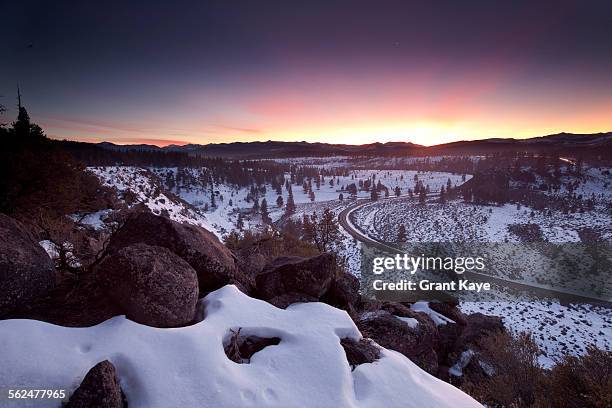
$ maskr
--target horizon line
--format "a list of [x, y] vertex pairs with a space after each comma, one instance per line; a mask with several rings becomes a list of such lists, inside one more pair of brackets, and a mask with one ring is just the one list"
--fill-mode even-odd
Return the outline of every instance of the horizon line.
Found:
[[412, 144], [412, 145], [425, 148], [446, 145], [455, 143], [470, 142], [493, 140], [509, 140], [518, 141], [560, 135], [584, 136], [607, 135], [612, 135], [612, 130], [589, 133], [577, 133], [562, 131], [563, 132], [517, 138], [513, 137], [491, 137], [468, 139], [462, 139], [449, 142], [428, 145], [416, 143], [409, 141], [401, 141], [397, 140], [393, 141], [361, 143], [338, 143], [317, 141], [295, 140], [261, 140], [241, 141], [239, 140], [228, 142], [194, 143], [181, 140], [143, 138], [141, 142], [133, 141], [117, 141], [95, 138], [68, 138], [57, 135], [48, 135], [49, 138], [61, 141], [70, 141], [95, 144], [108, 143], [119, 146], [135, 146], [142, 145], [163, 148], [171, 146], [183, 147], [189, 145], [199, 146], [222, 145], [238, 144], [269, 143], [273, 142], [280, 143], [298, 143], [346, 146], [361, 146], [378, 144], [382, 145], [391, 144]]

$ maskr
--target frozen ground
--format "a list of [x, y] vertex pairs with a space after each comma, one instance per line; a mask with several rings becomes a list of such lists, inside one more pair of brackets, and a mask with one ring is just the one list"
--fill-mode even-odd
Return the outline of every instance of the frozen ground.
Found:
[[463, 312], [468, 313], [480, 312], [485, 314], [502, 316], [505, 326], [516, 332], [531, 332], [543, 354], [539, 360], [545, 367], [549, 367], [564, 354], [583, 354], [586, 350], [587, 345], [594, 344], [601, 349], [612, 351], [612, 309], [585, 304], [563, 305], [552, 302], [463, 302], [460, 306]]
[[[397, 242], [399, 226], [403, 224], [406, 229], [406, 242], [474, 242], [507, 244], [479, 248], [478, 256], [489, 254], [486, 273], [506, 279], [523, 282], [545, 288], [557, 288], [569, 292], [608, 300], [612, 291], [611, 270], [595, 274], [590, 272], [592, 262], [588, 261], [588, 252], [577, 246], [565, 246], [562, 253], [555, 252], [554, 257], [543, 256], [540, 247], [521, 242], [521, 238], [514, 233], [511, 227], [518, 225], [537, 226], [544, 239], [552, 243], [580, 242], [580, 232], [585, 230], [594, 231], [604, 240], [612, 241], [612, 217], [603, 205], [597, 205], [594, 211], [574, 214], [535, 212], [528, 208], [509, 204], [502, 206], [486, 206], [470, 204], [457, 200], [441, 204], [433, 201], [421, 206], [413, 199], [404, 198], [366, 204], [353, 212], [353, 223], [367, 235], [381, 241]], [[465, 251], [474, 245], [467, 244]]]
[[[602, 239], [612, 242], [612, 219], [605, 203], [598, 203], [593, 212], [566, 214], [557, 212], [550, 215], [514, 205], [494, 206], [478, 206], [457, 201], [441, 204], [431, 200], [423, 207], [414, 200], [401, 198], [385, 202], [370, 203], [355, 211], [353, 222], [366, 234], [382, 241], [397, 242], [398, 225], [405, 224], [408, 242], [520, 242], [520, 238], [513, 233], [509, 227], [517, 224], [536, 224], [546, 240], [558, 243], [580, 241], [579, 231], [586, 229], [597, 232]], [[582, 354], [591, 342], [604, 350], [612, 350], [612, 309], [585, 304], [562, 305], [557, 302], [533, 302], [499, 301], [502, 297], [494, 301], [461, 303], [461, 309], [467, 313], [480, 312], [486, 314], [502, 316], [507, 327], [514, 331], [530, 331], [543, 352], [540, 360], [548, 368], [564, 354]], [[566, 277], [554, 264], [545, 263], [527, 248], [519, 247], [519, 253], [509, 251], [513, 245], [508, 245], [506, 260], [497, 264], [495, 270], [497, 276], [540, 284], [545, 287], [553, 281], [555, 287], [559, 287], [560, 282], [575, 293], [592, 293], [593, 287], [610, 292], [610, 273], [594, 276], [590, 279], [581, 279], [568, 268]], [[522, 262], [530, 273], [525, 276], [516, 276], [516, 262]], [[499, 259], [504, 258], [497, 253]]]
[[448, 242], [452, 241], [497, 242], [519, 242], [520, 238], [507, 229], [511, 224], [537, 224], [548, 242], [580, 242], [579, 232], [587, 228], [597, 232], [604, 241], [612, 241], [612, 216], [605, 205], [597, 205], [594, 211], [590, 212], [565, 214], [561, 212], [555, 212], [550, 216], [545, 212], [533, 211], [527, 207], [508, 204], [501, 206], [488, 206], [469, 204], [460, 200], [456, 200], [441, 204], [432, 199], [424, 206], [419, 205], [414, 199], [402, 198], [400, 199], [371, 203], [353, 212], [355, 224], [370, 235], [380, 240], [393, 242], [397, 240], [399, 225], [405, 224], [408, 242]]
[[[71, 394], [89, 369], [102, 360], [108, 359], [116, 366], [120, 382], [130, 406], [135, 408], [178, 407], [355, 407], [479, 407], [477, 402], [456, 388], [428, 374], [398, 352], [382, 349], [380, 360], [358, 366], [352, 372], [340, 343], [341, 338], [359, 339], [361, 335], [347, 313], [322, 303], [296, 304], [283, 311], [265, 302], [247, 297], [233, 286], [227, 286], [205, 297], [206, 319], [190, 327], [171, 329], [152, 328], [118, 317], [89, 328], [67, 328], [31, 320], [0, 320], [0, 389], [62, 389]], [[280, 344], [267, 347], [252, 356], [249, 364], [236, 364], [224, 354], [224, 344], [238, 327], [242, 334], [281, 338]], [[4, 406], [57, 407], [58, 400], [13, 400]]]

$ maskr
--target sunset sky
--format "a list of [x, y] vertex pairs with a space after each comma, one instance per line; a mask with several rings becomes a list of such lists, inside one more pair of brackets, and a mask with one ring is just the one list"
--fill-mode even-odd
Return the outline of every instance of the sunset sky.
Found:
[[299, 140], [357, 144], [378, 141], [408, 141], [428, 145], [464, 139], [537, 136], [564, 131], [582, 133], [612, 131], [612, 1], [480, 1], [417, 2], [403, 1], [197, 1], [187, 2], [90, 2], [14, 2], [2, 7], [0, 81], [0, 102], [9, 109], [0, 122], [10, 122], [16, 115], [16, 88], [19, 83], [29, 115], [52, 137], [98, 142], [170, 144], [203, 143], [262, 140]]

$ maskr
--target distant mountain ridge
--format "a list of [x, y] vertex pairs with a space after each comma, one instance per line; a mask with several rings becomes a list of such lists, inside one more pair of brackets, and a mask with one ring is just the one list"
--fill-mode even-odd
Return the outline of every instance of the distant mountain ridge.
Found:
[[360, 145], [338, 144], [316, 142], [312, 143], [302, 141], [294, 142], [274, 141], [238, 142], [200, 145], [199, 144], [173, 145], [162, 147], [147, 144], [125, 145], [119, 145], [109, 142], [98, 143], [97, 145], [106, 149], [118, 151], [146, 151], [179, 152], [208, 157], [247, 158], [343, 156], [391, 156], [416, 155], [485, 153], [511, 151], [531, 151], [568, 149], [589, 150], [601, 149], [601, 153], [612, 152], [612, 132], [585, 134], [562, 133], [525, 139], [503, 138], [495, 138], [460, 141], [431, 146], [425, 146], [407, 142], [372, 143]]

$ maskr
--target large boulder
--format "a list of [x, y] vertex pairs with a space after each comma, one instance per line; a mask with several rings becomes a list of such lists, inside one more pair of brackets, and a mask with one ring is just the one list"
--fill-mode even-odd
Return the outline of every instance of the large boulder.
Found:
[[164, 217], [147, 212], [141, 212], [130, 218], [126, 222], [113, 236], [109, 244], [109, 251], [117, 251], [131, 244], [140, 243], [167, 248], [188, 262], [197, 273], [200, 291], [205, 294], [231, 283], [236, 284], [243, 290], [249, 291], [251, 285], [247, 277], [237, 271], [232, 253], [210, 232], [200, 227], [187, 224], [181, 224]]
[[122, 408], [127, 407], [125, 397], [118, 381], [114, 365], [107, 360], [97, 364], [91, 368], [84, 378], [81, 384], [70, 397], [66, 407], [71, 408]]
[[433, 321], [426, 316], [418, 314], [418, 324], [413, 327], [385, 310], [365, 313], [356, 323], [363, 336], [371, 338], [383, 347], [397, 351], [404, 355], [428, 372], [435, 375], [438, 370], [438, 356], [436, 350], [438, 346], [438, 331]]
[[327, 293], [323, 296], [321, 300], [331, 305], [348, 311], [350, 315], [355, 315], [355, 310], [360, 301], [360, 296], [359, 292], [360, 284], [359, 279], [353, 275], [341, 269], [339, 269], [336, 273], [330, 288]]
[[121, 249], [106, 256], [95, 269], [96, 277], [101, 286], [126, 314], [128, 318], [143, 324], [158, 327], [176, 327], [188, 324], [193, 320], [199, 293], [196, 271], [184, 260], [166, 248], [138, 243]]
[[48, 295], [55, 285], [55, 273], [53, 263], [45, 251], [19, 222], [8, 216], [0, 213], [0, 317], [27, 305], [34, 300]]
[[255, 278], [258, 296], [265, 300], [268, 300], [287, 293], [300, 293], [318, 299], [322, 297], [331, 287], [336, 271], [336, 264], [334, 256], [328, 253], [309, 258], [295, 257], [279, 257], [257, 274]]

